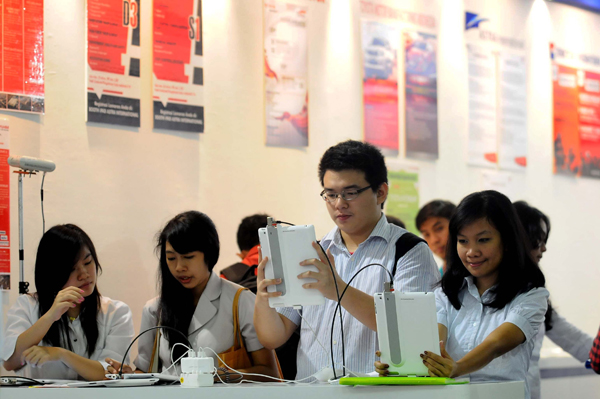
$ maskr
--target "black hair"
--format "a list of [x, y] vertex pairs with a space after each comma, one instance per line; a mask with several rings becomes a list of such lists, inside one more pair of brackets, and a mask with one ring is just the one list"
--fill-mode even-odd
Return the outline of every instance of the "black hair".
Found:
[[[35, 282], [37, 291], [35, 296], [39, 304], [39, 316], [41, 317], [50, 310], [59, 291], [61, 291], [68, 280], [75, 264], [81, 259], [83, 249], [88, 248], [96, 266], [96, 276], [101, 269], [94, 246], [89, 236], [78, 226], [71, 224], [53, 226], [44, 234], [40, 241], [37, 252], [35, 266]], [[88, 357], [94, 353], [99, 334], [97, 319], [101, 304], [101, 295], [98, 290], [96, 281], [93, 292], [82, 302], [79, 317], [86, 340]], [[54, 322], [42, 340], [51, 346], [64, 348], [73, 351], [71, 343], [69, 321], [66, 311], [59, 320]]]
[[249, 250], [259, 244], [258, 228], [266, 227], [268, 214], [254, 214], [246, 217], [242, 220], [238, 228], [237, 235], [237, 243], [240, 251]]
[[447, 270], [443, 275], [441, 282], [442, 289], [454, 307], [459, 310], [461, 306], [459, 294], [463, 286], [465, 277], [470, 276], [469, 272], [463, 264], [457, 252], [457, 237], [464, 227], [480, 219], [486, 219], [500, 234], [503, 250], [502, 258], [498, 267], [498, 279], [491, 291], [493, 299], [484, 305], [497, 309], [501, 309], [520, 294], [545, 285], [545, 277], [530, 255], [530, 247], [523, 228], [512, 204], [506, 196], [496, 191], [490, 190], [471, 194], [463, 199], [456, 209], [450, 220], [448, 244], [446, 250]]
[[388, 183], [387, 173], [387, 169], [384, 158], [380, 150], [370, 144], [352, 140], [347, 140], [329, 148], [324, 154], [320, 161], [318, 171], [320, 183], [323, 187], [325, 173], [329, 170], [338, 172], [348, 170], [353, 170], [363, 172], [366, 180], [375, 192], [383, 183]]
[[[206, 214], [196, 211], [188, 211], [179, 214], [170, 220], [158, 235], [156, 249], [159, 257], [158, 287], [160, 294], [158, 312], [160, 325], [175, 328], [187, 336], [192, 317], [195, 309], [193, 293], [184, 287], [171, 273], [167, 264], [166, 253], [166, 242], [170, 244], [177, 253], [182, 254], [198, 251], [204, 253], [204, 260], [210, 273], [212, 271], [219, 257], [220, 245], [217, 231], [213, 222]], [[171, 348], [177, 343], [187, 344], [180, 336], [165, 329], [163, 333]], [[176, 360], [185, 353], [185, 349], [178, 346], [174, 351]]]
[[399, 218], [392, 215], [386, 215], [387, 222], [391, 224], [393, 224], [402, 228], [406, 229], [406, 226], [404, 222]]
[[[532, 248], [534, 249], [538, 248], [543, 244], [547, 243], [550, 231], [550, 220], [545, 214], [538, 209], [529, 205], [526, 201], [516, 201], [513, 205], [522, 224], [526, 233]], [[546, 331], [550, 331], [553, 328], [552, 317], [553, 308], [549, 299], [548, 301], [548, 308], [546, 313], [544, 322]], [[547, 228], [546, 232], [542, 231], [541, 222], [544, 222]]]
[[438, 217], [445, 218], [449, 220], [456, 208], [456, 205], [449, 201], [443, 200], [433, 200], [422, 207], [419, 211], [416, 217], [415, 223], [418, 230], [420, 231], [422, 224], [426, 222], [430, 218], [434, 217]]

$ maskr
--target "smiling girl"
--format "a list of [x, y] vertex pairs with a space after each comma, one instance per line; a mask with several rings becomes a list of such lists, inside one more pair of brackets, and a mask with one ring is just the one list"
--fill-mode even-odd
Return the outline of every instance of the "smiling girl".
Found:
[[[185, 334], [195, 350], [208, 347], [220, 354], [234, 345], [233, 302], [241, 286], [220, 278], [213, 270], [219, 256], [220, 244], [215, 226], [208, 216], [195, 210], [179, 214], [169, 221], [158, 237], [157, 251], [159, 255], [159, 296], [146, 303], [142, 313], [141, 331], [158, 325], [171, 327]], [[138, 356], [134, 363], [138, 370], [144, 372], [166, 372], [176, 375], [180, 373], [179, 365], [171, 368], [171, 351], [174, 347], [173, 359], [177, 359], [188, 350], [179, 345], [174, 348], [176, 343], [185, 343], [181, 335], [167, 330], [161, 331], [158, 345], [154, 345], [156, 334], [155, 330], [139, 337]], [[241, 334], [253, 365], [240, 371], [245, 372], [278, 376], [276, 362], [273, 351], [265, 349], [259, 342], [253, 325], [254, 294], [244, 289], [239, 296], [238, 312]], [[158, 347], [159, 367], [152, 362], [153, 350]], [[111, 370], [118, 371], [121, 363], [110, 358]], [[205, 355], [214, 357], [217, 366], [216, 356], [207, 350]], [[131, 372], [130, 366], [123, 366], [124, 372]]]
[[3, 366], [8, 370], [16, 370], [17, 374], [31, 378], [103, 380], [108, 364], [103, 361], [107, 357], [122, 357], [134, 334], [131, 312], [126, 304], [100, 295], [96, 282], [100, 266], [93, 243], [83, 230], [72, 224], [54, 226], [43, 235], [38, 248], [35, 267], [35, 281], [37, 293], [20, 296], [8, 313], [6, 334], [2, 350]]
[[[441, 287], [436, 290], [437, 315], [442, 357], [428, 351], [421, 355], [430, 375], [436, 377], [456, 377], [469, 375], [472, 381], [526, 380], [528, 369], [536, 334], [544, 320], [547, 305], [548, 291], [544, 288], [545, 280], [541, 271], [531, 257], [527, 238], [509, 198], [495, 191], [485, 191], [469, 195], [460, 203], [450, 221], [447, 255], [448, 268], [441, 281]], [[376, 367], [379, 373], [387, 376], [387, 365], [377, 362]], [[529, 388], [526, 381], [525, 397], [529, 399]]]

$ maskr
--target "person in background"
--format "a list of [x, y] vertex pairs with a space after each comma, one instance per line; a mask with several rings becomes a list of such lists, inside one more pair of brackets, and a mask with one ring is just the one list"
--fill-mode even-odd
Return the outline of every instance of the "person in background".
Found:
[[[588, 355], [593, 341], [592, 337], [579, 329], [557, 313], [549, 300], [544, 322], [541, 326], [536, 338], [528, 374], [528, 379], [531, 390], [531, 399], [537, 399], [541, 398], [539, 360], [543, 340], [545, 335], [556, 344], [575, 358], [583, 363], [588, 359]], [[548, 217], [538, 209], [531, 206], [526, 201], [518, 201], [513, 204], [527, 235], [531, 246], [531, 257], [538, 265], [547, 249], [546, 246], [550, 231], [550, 222]]]
[[101, 295], [97, 285], [98, 273], [101, 269], [94, 245], [88, 235], [76, 225], [66, 224], [52, 227], [43, 236], [38, 247], [35, 265], [35, 276], [36, 294], [19, 295], [16, 302], [8, 312], [4, 344], [2, 350], [3, 367], [10, 371], [14, 370], [19, 375], [35, 379], [92, 380], [104, 380], [108, 364], [103, 360], [107, 357], [122, 358], [134, 335], [131, 311], [125, 303]]
[[440, 267], [440, 273], [442, 277], [446, 270], [446, 246], [448, 238], [448, 227], [450, 219], [456, 207], [453, 203], [445, 200], [433, 200], [422, 207], [419, 211], [416, 217], [416, 226], [434, 254], [440, 258], [443, 262], [442, 267]]
[[393, 224], [406, 230], [406, 226], [404, 222], [399, 218], [395, 216], [390, 215], [386, 215], [386, 220], [387, 218], [388, 223]]
[[242, 220], [238, 228], [237, 235], [237, 243], [240, 251], [237, 255], [243, 260], [226, 268], [221, 271], [221, 277], [247, 288], [256, 294], [256, 271], [259, 261], [259, 242], [258, 229], [266, 227], [268, 214], [255, 214], [246, 217]]
[[[276, 348], [285, 343], [297, 328], [301, 324], [300, 342], [297, 354], [297, 379], [302, 379], [331, 366], [331, 355], [320, 346], [322, 342], [329, 342], [331, 335], [331, 323], [337, 303], [336, 283], [340, 293], [347, 287], [347, 283], [360, 268], [369, 264], [376, 263], [385, 267], [368, 267], [353, 280], [341, 302], [344, 319], [346, 362], [348, 369], [357, 372], [368, 372], [375, 359], [375, 349], [377, 345], [376, 320], [372, 294], [382, 290], [384, 283], [389, 280], [389, 273], [393, 275], [394, 285], [408, 292], [428, 292], [440, 277], [431, 252], [424, 242], [418, 242], [399, 259], [395, 261], [396, 243], [403, 235], [408, 234], [405, 230], [388, 223], [382, 211], [388, 192], [387, 169], [383, 155], [375, 146], [357, 141], [349, 140], [330, 147], [322, 157], [317, 172], [323, 189], [320, 195], [335, 226], [320, 242], [326, 253], [314, 242], [313, 247], [319, 255], [319, 259], [308, 259], [300, 264], [316, 266], [318, 272], [309, 271], [299, 274], [299, 278], [314, 278], [316, 282], [305, 283], [303, 288], [319, 290], [327, 300], [324, 305], [303, 307], [301, 314], [291, 307], [274, 309], [269, 306], [268, 297], [281, 296], [281, 292], [267, 292], [267, 286], [281, 283], [275, 279], [265, 279], [264, 268], [268, 259], [264, 258], [258, 268], [258, 284], [254, 321], [258, 337], [265, 347]], [[335, 346], [333, 355], [336, 365], [342, 363], [341, 344]], [[335, 342], [341, 342], [340, 330], [336, 328], [333, 333]], [[328, 259], [333, 267], [333, 273], [329, 266]]]
[[[233, 304], [237, 295], [239, 299], [237, 308], [239, 329], [250, 359], [250, 366], [239, 369], [242, 374], [251, 373], [279, 377], [276, 360], [273, 351], [264, 348], [257, 339], [253, 324], [254, 294], [233, 283], [219, 277], [213, 270], [219, 258], [220, 246], [218, 234], [215, 225], [206, 214], [196, 211], [188, 211], [177, 215], [168, 222], [159, 235], [156, 249], [159, 256], [159, 295], [147, 302], [143, 309], [140, 332], [159, 325], [177, 330], [186, 336], [195, 351], [205, 347], [213, 350], [205, 350], [206, 356], [212, 357], [218, 367], [217, 355], [228, 351], [234, 344]], [[181, 368], [176, 360], [185, 355], [187, 343], [181, 335], [165, 328], [158, 333], [156, 329], [139, 337], [138, 355], [134, 362], [138, 372], [161, 372], [179, 376]], [[110, 373], [117, 373], [121, 366], [120, 359], [108, 359]], [[219, 366], [218, 373], [228, 379], [230, 374], [226, 366]], [[268, 380], [262, 377], [246, 375], [245, 379]], [[125, 373], [134, 372], [128, 364], [122, 367]]]
[[[526, 378], [535, 337], [543, 321], [547, 306], [548, 291], [544, 288], [545, 278], [538, 266], [529, 256], [530, 250], [527, 239], [513, 206], [507, 197], [497, 191], [484, 191], [471, 194], [461, 201], [450, 220], [447, 257], [448, 268], [435, 292], [441, 356], [426, 350], [421, 356], [432, 377], [451, 377], [470, 376], [471, 382], [506, 381], [525, 381], [525, 399], [530, 397]], [[382, 375], [388, 375], [388, 365], [376, 362], [376, 370]]]

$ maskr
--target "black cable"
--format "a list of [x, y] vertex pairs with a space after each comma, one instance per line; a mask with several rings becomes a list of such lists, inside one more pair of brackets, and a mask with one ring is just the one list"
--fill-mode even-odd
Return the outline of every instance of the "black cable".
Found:
[[[35, 383], [37, 385], [46, 385], [46, 383], [30, 378], [21, 376], [12, 375], [10, 376], [0, 376], [0, 380], [5, 379], [23, 380]], [[9, 384], [12, 385], [14, 384]]]
[[[336, 309], [341, 306], [341, 299], [338, 286], [333, 267], [326, 252], [323, 248], [319, 242], [317, 243], [323, 252], [327, 260], [333, 277], [334, 283], [336, 290], [337, 304]], [[346, 373], [345, 358], [345, 350], [344, 329], [342, 312], [339, 313], [340, 322], [340, 326], [342, 346], [342, 371], [344, 375]], [[335, 321], [335, 311], [332, 321], [332, 327], [330, 337], [330, 351], [331, 355], [334, 380], [338, 380], [336, 373], [335, 366], [335, 362], [333, 348], [333, 333]]]
[[279, 224], [284, 224], [292, 226], [296, 226], [294, 224], [287, 222], [283, 221], [279, 221], [279, 220], [274, 223]]
[[122, 378], [122, 370], [125, 363], [126, 358], [134, 342], [142, 335], [150, 331], [158, 329], [165, 329], [174, 331], [181, 335], [185, 339], [190, 349], [192, 346], [186, 335], [180, 331], [172, 327], [166, 326], [156, 326], [147, 329], [139, 333], [132, 341], [125, 352], [121, 365], [118, 372], [119, 378]]
[[45, 232], [45, 222], [44, 207], [43, 203], [44, 199], [44, 193], [43, 189], [46, 172], [43, 173], [43, 174], [41, 186], [41, 207], [43, 226], [43, 235]]

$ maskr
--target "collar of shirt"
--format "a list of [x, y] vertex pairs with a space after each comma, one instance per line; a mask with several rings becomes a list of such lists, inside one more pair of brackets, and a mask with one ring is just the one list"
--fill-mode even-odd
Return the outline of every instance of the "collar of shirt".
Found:
[[466, 276], [463, 285], [463, 289], [467, 284], [467, 292], [476, 299], [479, 303], [490, 303], [493, 299], [493, 293], [490, 291], [497, 286], [495, 285], [487, 289], [480, 297], [478, 289], [474, 281], [473, 276]]
[[219, 298], [221, 294], [222, 282], [221, 278], [215, 273], [212, 271], [208, 282], [203, 292], [197, 305], [188, 330], [190, 335], [199, 329], [211, 320], [216, 315], [218, 310], [213, 301]]
[[[375, 237], [379, 237], [383, 239], [387, 242], [391, 240], [392, 232], [390, 226], [383, 212], [377, 224], [370, 234], [368, 238], [363, 242], [367, 242], [371, 240]], [[348, 251], [342, 239], [340, 228], [336, 226], [333, 230], [328, 233], [321, 241], [324, 248], [328, 247], [332, 244], [342, 251]], [[358, 246], [360, 247], [363, 243]]]

